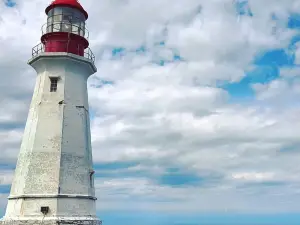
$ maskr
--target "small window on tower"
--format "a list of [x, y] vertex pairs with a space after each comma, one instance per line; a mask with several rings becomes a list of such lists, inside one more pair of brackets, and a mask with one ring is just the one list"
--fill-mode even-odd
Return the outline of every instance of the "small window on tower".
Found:
[[57, 90], [58, 78], [56, 77], [51, 77], [50, 80], [51, 84], [50, 85], [50, 92], [56, 92]]

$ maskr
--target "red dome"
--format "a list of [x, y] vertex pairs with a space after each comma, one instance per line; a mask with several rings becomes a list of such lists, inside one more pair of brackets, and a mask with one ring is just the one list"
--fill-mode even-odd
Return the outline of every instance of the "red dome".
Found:
[[85, 15], [86, 19], [88, 18], [88, 14], [77, 0], [56, 0], [54, 1], [47, 7], [45, 11], [46, 11], [46, 14], [48, 14], [48, 12], [52, 9], [57, 6], [65, 6], [75, 8], [79, 10]]

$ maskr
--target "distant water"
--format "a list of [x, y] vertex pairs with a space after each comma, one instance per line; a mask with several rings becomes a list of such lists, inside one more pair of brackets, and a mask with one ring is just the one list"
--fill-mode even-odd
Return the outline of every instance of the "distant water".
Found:
[[261, 215], [242, 215], [226, 214], [222, 215], [218, 214], [206, 214], [199, 215], [195, 214], [173, 213], [164, 213], [142, 212], [117, 212], [103, 212], [98, 214], [103, 221], [103, 225], [120, 225], [118, 224], [127, 225], [300, 225], [300, 214], [283, 214]]

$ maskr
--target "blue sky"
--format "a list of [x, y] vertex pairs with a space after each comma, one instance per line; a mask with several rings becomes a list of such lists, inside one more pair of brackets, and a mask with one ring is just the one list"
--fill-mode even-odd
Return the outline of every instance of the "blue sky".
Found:
[[[122, 224], [185, 225], [295, 225], [300, 219], [300, 192], [299, 165], [300, 125], [298, 121], [300, 85], [298, 69], [300, 61], [299, 35], [300, 15], [295, 9], [300, 5], [300, 0], [288, 0], [280, 2], [252, 0], [220, 1], [191, 0], [184, 2], [176, 0], [170, 5], [169, 0], [140, 1], [81, 0], [82, 4], [89, 13], [90, 46], [96, 56], [98, 72], [90, 78], [88, 83], [95, 176], [98, 215], [106, 225]], [[25, 62], [30, 58], [31, 48], [39, 42], [41, 25], [47, 21], [43, 13], [49, 1], [45, 0], [33, 0], [29, 2], [7, 0], [2, 3], [0, 10], [0, 40], [4, 50], [0, 58], [1, 74], [11, 74], [1, 84], [0, 102], [7, 107], [0, 111], [0, 147], [3, 151], [0, 158], [0, 177], [1, 215], [3, 215], [34, 85], [35, 73]]]
[[5, 5], [8, 7], [15, 7], [16, 6], [16, 2], [12, 0], [5, 0]]

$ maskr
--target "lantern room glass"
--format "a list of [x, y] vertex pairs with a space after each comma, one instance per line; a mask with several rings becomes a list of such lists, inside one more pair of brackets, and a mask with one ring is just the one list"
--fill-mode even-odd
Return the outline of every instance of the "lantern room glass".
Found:
[[66, 7], [55, 7], [49, 11], [47, 21], [47, 26], [46, 33], [59, 32], [66, 32], [76, 34], [84, 37], [85, 35], [85, 16], [77, 9]]

